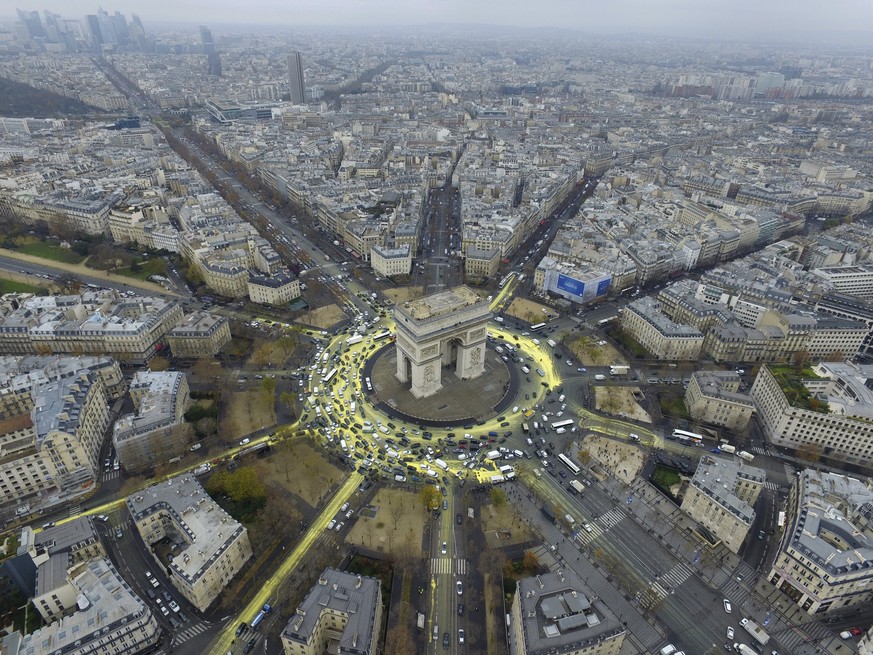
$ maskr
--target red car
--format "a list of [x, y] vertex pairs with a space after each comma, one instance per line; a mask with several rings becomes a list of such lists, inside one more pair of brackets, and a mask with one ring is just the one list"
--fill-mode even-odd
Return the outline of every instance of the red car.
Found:
[[863, 632], [864, 631], [859, 628], [855, 627], [854, 628], [850, 628], [849, 632], [854, 636], [858, 636], [862, 634]]

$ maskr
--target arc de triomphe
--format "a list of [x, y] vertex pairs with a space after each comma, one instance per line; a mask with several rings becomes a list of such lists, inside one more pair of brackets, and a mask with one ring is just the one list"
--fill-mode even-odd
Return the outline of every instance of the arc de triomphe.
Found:
[[395, 306], [394, 315], [396, 326], [397, 366], [396, 377], [402, 382], [411, 382], [411, 393], [418, 398], [430, 396], [442, 389], [442, 368], [455, 362], [455, 374], [461, 379], [471, 379], [482, 375], [485, 370], [487, 323], [491, 316], [488, 303], [466, 286], [459, 287]]

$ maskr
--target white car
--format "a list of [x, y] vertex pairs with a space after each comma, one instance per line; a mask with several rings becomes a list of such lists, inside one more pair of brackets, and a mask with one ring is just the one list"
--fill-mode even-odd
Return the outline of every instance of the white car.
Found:
[[241, 446], [250, 443], [250, 438], [244, 438], [239, 442]]
[[337, 522], [335, 521], [337, 520], [333, 519], [328, 523], [327, 528], [327, 530], [331, 530], [335, 527]]
[[727, 599], [723, 599], [723, 603], [724, 609], [725, 612], [730, 614], [732, 611], [732, 607], [730, 601]]
[[442, 542], [441, 550], [441, 554], [445, 555], [447, 552], [447, 544], [446, 542]]
[[729, 640], [734, 638], [734, 636], [735, 632], [733, 627], [729, 626], [727, 628], [727, 637]]
[[457, 581], [456, 586], [458, 595], [462, 595], [463, 593], [463, 585], [461, 581]]

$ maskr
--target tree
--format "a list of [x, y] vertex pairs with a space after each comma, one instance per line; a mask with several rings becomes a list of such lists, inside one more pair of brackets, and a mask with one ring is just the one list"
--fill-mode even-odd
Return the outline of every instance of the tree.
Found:
[[170, 368], [170, 362], [167, 358], [159, 356], [154, 356], [149, 362], [149, 370], [153, 372], [157, 372], [166, 371]]
[[275, 391], [276, 387], [276, 379], [273, 377], [266, 376], [260, 383], [261, 388], [265, 394], [269, 395], [273, 395]]
[[587, 467], [590, 464], [592, 457], [590, 453], [587, 449], [582, 449], [580, 448], [577, 453], [577, 457], [582, 464]]
[[539, 568], [539, 561], [536, 555], [531, 549], [525, 552], [522, 562], [523, 566], [526, 570], [530, 572], [536, 572]]
[[389, 508], [389, 514], [392, 520], [393, 530], [396, 532], [398, 523], [401, 517], [405, 514], [404, 509], [402, 503], [392, 504]]
[[490, 492], [490, 498], [492, 503], [496, 508], [500, 508], [506, 504], [507, 500], [505, 492], [497, 486], [493, 486]]
[[440, 504], [440, 493], [436, 486], [425, 484], [420, 491], [420, 496], [423, 504], [426, 511], [431, 511], [437, 509]]
[[385, 647], [384, 652], [396, 655], [414, 655], [416, 652], [416, 642], [411, 632], [410, 625], [412, 618], [411, 616], [406, 620], [400, 619], [394, 626], [389, 628], [386, 635]]
[[258, 475], [257, 471], [253, 467], [245, 466], [230, 474], [225, 484], [226, 493], [233, 500], [237, 502], [252, 500], [262, 499], [266, 497], [266, 490]]
[[793, 363], [795, 370], [799, 373], [810, 363], [811, 359], [810, 352], [804, 349], [802, 349], [795, 352], [793, 358]]

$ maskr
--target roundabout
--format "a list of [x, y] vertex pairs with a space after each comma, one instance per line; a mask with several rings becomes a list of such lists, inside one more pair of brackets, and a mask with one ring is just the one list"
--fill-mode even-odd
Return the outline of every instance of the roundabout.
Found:
[[442, 388], [436, 393], [426, 398], [415, 398], [409, 390], [409, 384], [400, 382], [394, 374], [397, 364], [397, 353], [393, 344], [387, 344], [368, 359], [362, 374], [365, 388], [366, 378], [370, 377], [373, 393], [367, 396], [368, 400], [376, 409], [396, 418], [401, 418], [415, 425], [435, 427], [456, 427], [486, 421], [513, 406], [514, 391], [518, 386], [518, 370], [502, 360], [500, 355], [490, 347], [486, 350], [484, 375], [474, 379], [461, 380], [445, 366], [442, 377]]

